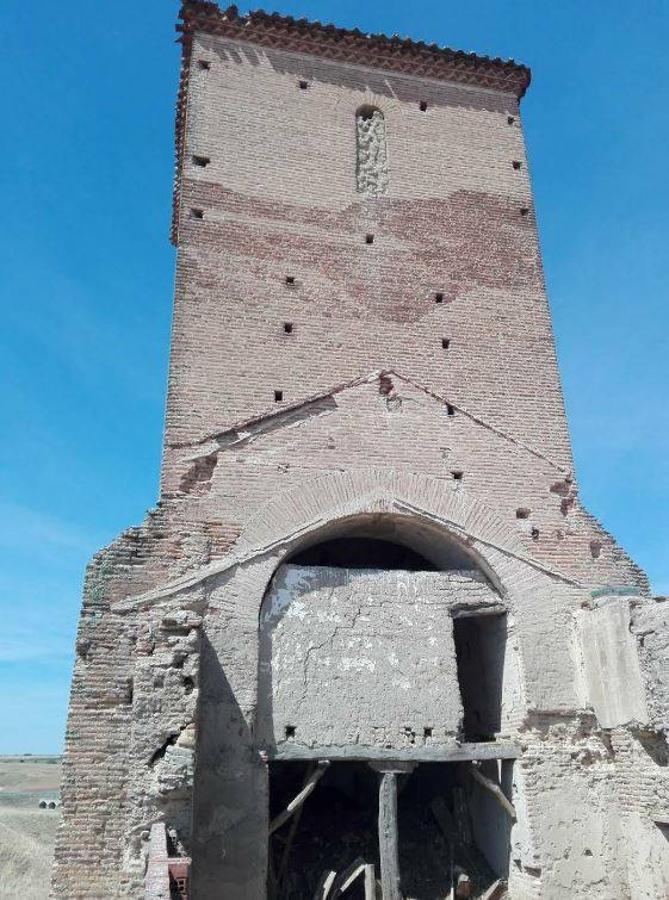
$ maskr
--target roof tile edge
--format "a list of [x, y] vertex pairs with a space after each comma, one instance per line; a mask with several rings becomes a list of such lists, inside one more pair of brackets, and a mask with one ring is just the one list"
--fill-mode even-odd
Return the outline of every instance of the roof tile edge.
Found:
[[185, 0], [181, 7], [176, 30], [181, 33], [182, 57], [176, 108], [175, 139], [175, 171], [171, 237], [172, 243], [177, 243], [179, 211], [179, 185], [183, 155], [188, 78], [193, 34], [198, 31], [227, 37], [266, 47], [301, 53], [408, 74], [445, 80], [510, 93], [521, 99], [530, 84], [531, 74], [529, 67], [514, 61], [483, 56], [393, 35], [367, 34], [357, 29], [347, 29], [328, 24], [257, 10], [241, 16], [234, 4], [223, 10], [211, 0]]

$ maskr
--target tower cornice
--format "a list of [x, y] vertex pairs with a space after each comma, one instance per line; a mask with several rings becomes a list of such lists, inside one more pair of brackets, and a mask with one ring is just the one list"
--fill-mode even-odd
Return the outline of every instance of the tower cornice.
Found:
[[522, 98], [530, 83], [531, 73], [528, 67], [513, 60], [493, 58], [394, 35], [370, 34], [357, 29], [347, 29], [328, 24], [257, 10], [241, 16], [235, 5], [222, 10], [217, 4], [208, 0], [187, 0], [182, 4], [176, 29], [181, 34], [182, 60], [176, 114], [176, 181], [171, 238], [176, 244], [178, 215], [178, 188], [184, 144], [185, 114], [192, 36], [198, 32], [246, 42], [268, 48], [311, 55], [323, 59], [370, 67], [417, 77], [433, 78], [511, 94], [518, 99]]

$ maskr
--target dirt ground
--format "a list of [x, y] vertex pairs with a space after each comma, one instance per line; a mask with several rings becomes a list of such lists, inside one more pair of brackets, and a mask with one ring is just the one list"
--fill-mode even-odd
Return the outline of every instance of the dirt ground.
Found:
[[59, 757], [0, 756], [0, 897], [10, 900], [43, 900], [48, 896], [50, 870], [56, 831], [60, 818], [60, 810], [39, 809], [39, 800], [57, 800], [60, 786], [61, 766]]

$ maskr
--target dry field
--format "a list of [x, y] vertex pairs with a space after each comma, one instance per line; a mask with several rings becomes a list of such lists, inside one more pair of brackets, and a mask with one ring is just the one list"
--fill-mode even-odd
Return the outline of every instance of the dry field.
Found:
[[56, 830], [60, 817], [60, 810], [39, 809], [39, 799], [57, 800], [61, 773], [60, 759], [53, 757], [36, 757], [0, 756], [0, 899], [5, 900], [42, 900], [48, 896], [50, 869]]

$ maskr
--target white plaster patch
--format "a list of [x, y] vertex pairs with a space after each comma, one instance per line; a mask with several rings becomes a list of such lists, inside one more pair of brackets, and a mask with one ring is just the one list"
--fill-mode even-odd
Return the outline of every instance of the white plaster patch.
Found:
[[[295, 739], [310, 745], [358, 743], [405, 746], [407, 723], [414, 723], [417, 732], [421, 732], [425, 722], [434, 722], [435, 740], [452, 741], [459, 729], [462, 715], [449, 604], [461, 600], [468, 587], [468, 580], [452, 582], [447, 573], [341, 569], [322, 567], [285, 566], [277, 572], [261, 620], [261, 656], [265, 662], [259, 692], [258, 736], [264, 741], [283, 742], [287, 722], [296, 728]], [[486, 588], [476, 581], [477, 595]]]

